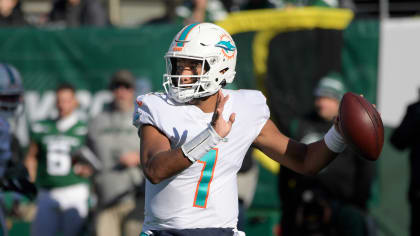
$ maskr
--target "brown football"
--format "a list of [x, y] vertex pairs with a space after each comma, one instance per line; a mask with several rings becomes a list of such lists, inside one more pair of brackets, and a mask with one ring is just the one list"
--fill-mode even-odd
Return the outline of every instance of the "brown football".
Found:
[[380, 116], [375, 107], [367, 100], [359, 95], [349, 92], [347, 92], [343, 97], [340, 103], [339, 114], [339, 125], [345, 139], [352, 149], [365, 158], [373, 161], [379, 158], [384, 142], [384, 127]]

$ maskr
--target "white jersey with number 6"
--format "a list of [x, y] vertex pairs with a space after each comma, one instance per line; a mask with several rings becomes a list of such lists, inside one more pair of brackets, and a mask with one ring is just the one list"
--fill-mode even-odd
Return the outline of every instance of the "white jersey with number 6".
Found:
[[[252, 90], [224, 90], [222, 94], [230, 96], [224, 107], [223, 117], [226, 121], [232, 113], [236, 113], [236, 119], [227, 138], [228, 142], [222, 142], [196, 162], [180, 173], [155, 185], [147, 181], [146, 188], [145, 222], [143, 226], [143, 232], [149, 230], [172, 229], [209, 228], [218, 227], [229, 228], [236, 228], [238, 212], [238, 199], [236, 175], [241, 166], [245, 154], [252, 143], [259, 133], [269, 117], [269, 110], [266, 104], [266, 100], [261, 92]], [[164, 134], [170, 141], [172, 148], [176, 148], [189, 141], [206, 128], [210, 123], [213, 113], [203, 113], [201, 109], [193, 105], [178, 104], [169, 99], [163, 93], [151, 93], [137, 98], [137, 104], [133, 122], [138, 127], [145, 124], [154, 126]]]

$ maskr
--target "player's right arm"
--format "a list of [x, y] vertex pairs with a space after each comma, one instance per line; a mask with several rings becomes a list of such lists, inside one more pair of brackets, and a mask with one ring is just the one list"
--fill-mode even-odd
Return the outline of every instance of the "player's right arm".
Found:
[[37, 167], [38, 162], [37, 161], [38, 145], [34, 142], [32, 141], [30, 144], [24, 163], [26, 168], [27, 168], [30, 178], [31, 181], [34, 182], [36, 177]]
[[208, 151], [215, 140], [219, 141], [229, 133], [235, 118], [235, 114], [231, 114], [229, 120], [225, 121], [222, 116], [224, 105], [230, 96], [224, 96], [220, 90], [218, 94], [213, 95], [217, 101], [215, 105], [215, 110], [211, 124], [213, 128], [213, 133], [209, 133], [210, 128], [205, 130], [190, 141], [180, 147], [175, 149], [171, 149], [170, 142], [166, 135], [153, 125], [153, 118], [149, 115], [150, 112], [147, 104], [138, 106], [134, 115], [134, 121], [140, 120], [139, 130], [141, 143], [140, 154], [141, 163], [145, 175], [151, 183], [156, 184], [179, 173], [190, 166], [193, 162], [197, 160]]
[[315, 175], [332, 161], [337, 155], [337, 153], [330, 150], [325, 143], [324, 139], [307, 145], [293, 140], [282, 134], [271, 120], [268, 120], [254, 141], [253, 145], [259, 149], [273, 160], [293, 170], [298, 173], [306, 175]]
[[151, 183], [155, 184], [159, 183], [163, 180], [173, 176], [178, 173], [187, 168], [192, 164], [184, 155], [181, 148], [171, 149], [169, 139], [156, 128], [151, 125], [142, 125], [140, 128], [140, 133], [141, 143], [140, 154], [141, 164], [146, 177]]

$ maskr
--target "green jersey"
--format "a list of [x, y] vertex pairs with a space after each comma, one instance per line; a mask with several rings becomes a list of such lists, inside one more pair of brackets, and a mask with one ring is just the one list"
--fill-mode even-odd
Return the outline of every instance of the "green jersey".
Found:
[[84, 121], [76, 120], [71, 126], [64, 130], [61, 130], [57, 128], [58, 120], [53, 120], [46, 120], [33, 124], [31, 131], [31, 138], [38, 146], [37, 161], [38, 159], [37, 177], [35, 182], [42, 188], [52, 189], [51, 188], [68, 186], [74, 184], [87, 182], [87, 179], [75, 174], [73, 168], [71, 154], [73, 151], [78, 149], [85, 144], [87, 129], [87, 125]]

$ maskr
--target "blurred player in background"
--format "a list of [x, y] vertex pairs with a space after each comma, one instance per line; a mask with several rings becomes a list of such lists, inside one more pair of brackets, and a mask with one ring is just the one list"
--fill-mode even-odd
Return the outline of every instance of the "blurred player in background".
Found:
[[[367, 230], [366, 217], [368, 208], [367, 204], [370, 197], [372, 183], [375, 175], [375, 164], [360, 157], [348, 148], [338, 156], [335, 161], [316, 176], [312, 177], [301, 175], [286, 167], [282, 166], [279, 176], [280, 192], [283, 213], [286, 217], [282, 217], [282, 232], [284, 236], [293, 235], [366, 235]], [[315, 98], [314, 111], [306, 115], [301, 119], [296, 119], [292, 121], [291, 136], [295, 139], [308, 144], [320, 140], [325, 134], [333, 123], [334, 119], [338, 115], [340, 101], [346, 91], [341, 74], [332, 72], [320, 80], [314, 92]]]
[[58, 112], [58, 118], [41, 121], [32, 125], [31, 130], [31, 143], [26, 158], [25, 163], [29, 171], [32, 180], [35, 180], [40, 189], [37, 200], [37, 212], [31, 228], [31, 236], [56, 236], [60, 231], [63, 236], [79, 235], [81, 229], [83, 225], [88, 212], [88, 206], [89, 186], [87, 177], [92, 173], [92, 169], [87, 165], [78, 163], [74, 164], [71, 156], [72, 152], [83, 146], [85, 142], [87, 131], [87, 125], [84, 121], [80, 120], [75, 111], [78, 106], [74, 87], [67, 84], [62, 84], [56, 90], [56, 105]]
[[142, 235], [243, 235], [244, 233], [237, 230], [238, 206], [237, 173], [241, 166], [244, 156], [251, 145], [257, 147], [274, 160], [301, 174], [313, 175], [329, 164], [347, 146], [340, 134], [333, 125], [323, 139], [309, 145], [297, 142], [283, 135], [269, 118], [270, 114], [265, 98], [261, 92], [252, 90], [229, 90], [222, 87], [234, 81], [237, 52], [233, 38], [223, 29], [211, 23], [195, 23], [185, 27], [176, 35], [165, 56], [167, 68], [163, 85], [166, 93], [153, 93], [138, 97], [133, 122], [139, 129], [141, 140], [141, 163], [147, 179], [146, 184], [145, 217]]
[[[30, 183], [28, 173], [20, 161], [22, 158], [20, 157], [21, 151], [17, 140], [10, 129], [9, 120], [14, 118], [18, 115], [17, 112], [19, 105], [21, 105], [23, 100], [23, 88], [21, 76], [17, 69], [10, 64], [0, 63], [0, 184], [2, 191], [13, 191], [18, 192], [32, 198], [36, 196], [36, 189], [34, 185]], [[2, 235], [7, 235], [7, 229], [4, 219], [3, 211], [0, 211], [0, 224]]]
[[[105, 236], [109, 235], [118, 236], [122, 235], [129, 236], [138, 236], [140, 233], [139, 225], [143, 222], [144, 202], [144, 194], [140, 187], [143, 181], [143, 177], [140, 167], [140, 157], [138, 152], [139, 146], [136, 129], [131, 125], [132, 113], [134, 107], [135, 79], [132, 73], [127, 70], [120, 70], [112, 75], [109, 87], [114, 97], [113, 102], [104, 107], [104, 111], [100, 113], [93, 119], [89, 123], [89, 130], [88, 134], [91, 144], [103, 166], [102, 170], [94, 176], [94, 184], [98, 199], [99, 207], [96, 224], [96, 232], [98, 236]], [[137, 206], [136, 213], [139, 217], [132, 217]], [[139, 192], [139, 199], [135, 199]]]
[[419, 96], [418, 100], [407, 107], [406, 113], [401, 123], [394, 131], [390, 140], [393, 146], [400, 150], [410, 149], [410, 180], [408, 196], [410, 205], [410, 219], [410, 230], [411, 236], [420, 235], [420, 224], [419, 226], [420, 218], [420, 174], [419, 170], [420, 166], [420, 95], [420, 87], [418, 91]]

